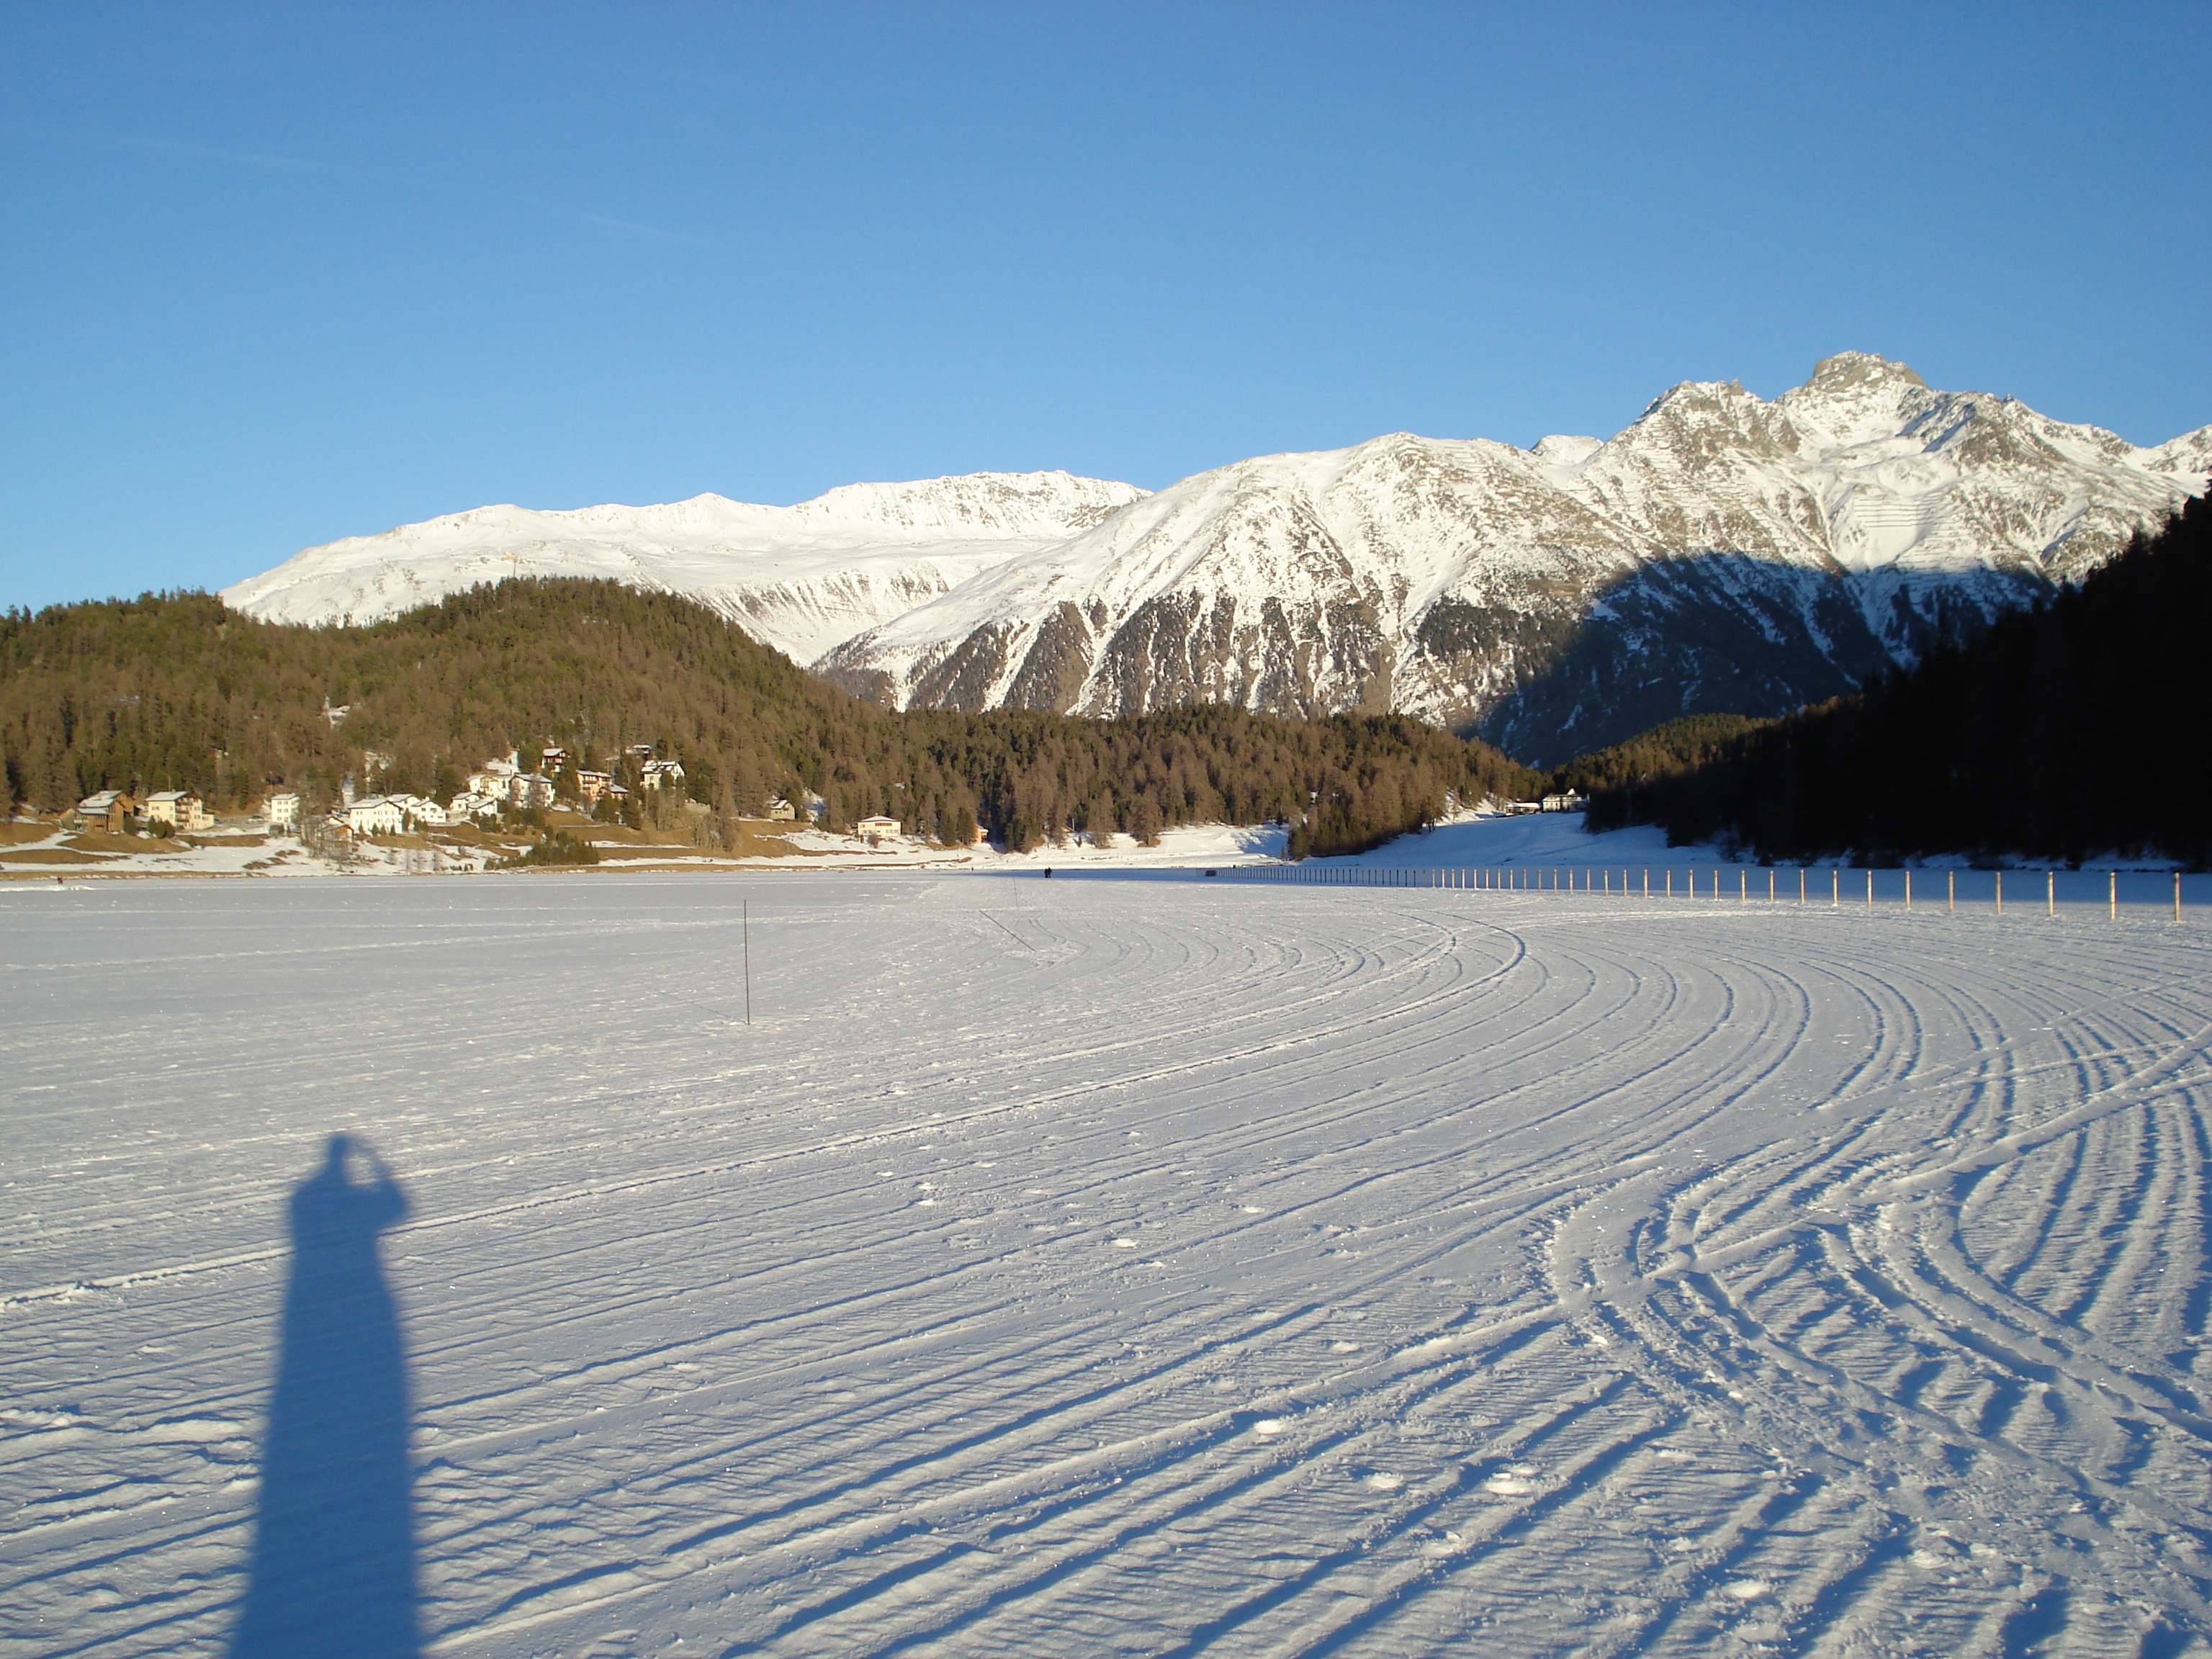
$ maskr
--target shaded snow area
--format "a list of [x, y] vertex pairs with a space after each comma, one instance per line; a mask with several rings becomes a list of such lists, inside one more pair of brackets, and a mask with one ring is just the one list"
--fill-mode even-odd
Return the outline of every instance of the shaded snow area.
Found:
[[1516, 864], [1660, 866], [1672, 860], [1680, 866], [1694, 858], [1711, 866], [1717, 856], [1712, 848], [1668, 850], [1663, 830], [1642, 826], [1594, 836], [1584, 833], [1583, 813], [1502, 813], [1487, 811], [1457, 815], [1424, 832], [1400, 836], [1366, 854], [1348, 857], [1304, 860], [1313, 868], [1354, 866], [1424, 869], [1486, 867]]
[[286, 1654], [629, 1655], [2169, 1654], [2203, 1650], [2212, 1559], [2210, 931], [2203, 919], [1772, 906], [1121, 875], [1055, 880], [884, 875], [99, 884], [0, 889], [1, 1117], [0, 1655]]
[[[2176, 873], [2170, 860], [2111, 855], [2075, 868], [2008, 859], [2002, 870], [1976, 866], [1963, 856], [1941, 855], [1874, 869], [1847, 860], [1766, 866], [1709, 844], [1668, 848], [1663, 831], [1648, 825], [1587, 835], [1583, 813], [1501, 814], [1469, 813], [1356, 856], [1310, 860], [1273, 872], [1269, 878], [1293, 882], [1341, 879], [1449, 879], [1568, 893], [1650, 893], [1656, 897], [1698, 896], [1732, 902], [1932, 907], [1939, 908], [2008, 907], [2014, 913], [2069, 908], [2171, 911], [2178, 890], [2184, 908], [2212, 906], [2212, 881], [2203, 872]], [[1248, 838], [1256, 852], [1280, 853], [1280, 831], [1231, 831]], [[1268, 864], [1268, 858], [1255, 856], [1221, 863]], [[1176, 861], [1186, 865], [1200, 861], [1187, 853]]]

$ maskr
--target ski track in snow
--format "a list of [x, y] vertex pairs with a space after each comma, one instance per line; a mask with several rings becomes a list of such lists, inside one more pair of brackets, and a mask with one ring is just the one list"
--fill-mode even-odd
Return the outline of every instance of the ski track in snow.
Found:
[[[5, 1024], [0, 1363], [0, 1655], [219, 1652], [238, 1611], [252, 1550], [255, 1471], [287, 1262], [284, 1202], [332, 1131], [358, 1132], [391, 1164], [414, 1208], [383, 1245], [408, 1340], [421, 1619], [428, 1652], [458, 1655], [2186, 1653], [2212, 1632], [2211, 937], [2201, 921], [1832, 910], [1559, 894], [890, 876], [566, 883], [489, 878], [0, 892]], [[738, 900], [750, 902], [754, 1025], [737, 975]]]

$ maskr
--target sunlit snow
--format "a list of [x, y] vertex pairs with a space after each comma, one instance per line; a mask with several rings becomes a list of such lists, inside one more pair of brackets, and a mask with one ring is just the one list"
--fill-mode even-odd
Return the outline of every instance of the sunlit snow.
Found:
[[2212, 1092], [2212, 926], [2199, 911], [1863, 907], [1556, 892], [1277, 884], [1245, 873], [1019, 866], [1018, 872], [21, 884], [0, 890], [5, 999], [0, 1654], [219, 1653], [254, 1604], [245, 1651], [361, 1654], [410, 1614], [438, 1654], [1338, 1654], [2184, 1652], [2207, 1631]]

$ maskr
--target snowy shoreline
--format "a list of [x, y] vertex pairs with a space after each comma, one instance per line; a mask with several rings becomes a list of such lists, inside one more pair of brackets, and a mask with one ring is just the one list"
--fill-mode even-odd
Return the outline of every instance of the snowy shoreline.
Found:
[[[1279, 825], [1200, 824], [1169, 828], [1154, 848], [1144, 848], [1121, 834], [1111, 848], [1096, 848], [1077, 835], [1065, 845], [1010, 854], [988, 844], [963, 851], [901, 837], [871, 847], [853, 837], [784, 828], [782, 835], [804, 850], [781, 856], [735, 858], [718, 854], [614, 858], [598, 865], [489, 872], [457, 866], [445, 874], [592, 875], [908, 870], [992, 874], [1106, 870], [1169, 872], [1280, 864], [1285, 833]], [[1361, 854], [1306, 859], [1297, 868], [1476, 869], [1498, 867], [1860, 871], [1869, 867], [1854, 860], [1833, 859], [1769, 866], [1708, 846], [1668, 847], [1661, 830], [1643, 827], [1586, 835], [1581, 813], [1466, 813]], [[434, 873], [409, 866], [400, 848], [364, 846], [358, 866], [345, 872], [295, 849], [282, 866], [272, 865], [260, 833], [232, 848], [216, 836], [190, 851], [112, 854], [82, 864], [9, 864], [9, 854], [41, 854], [66, 839], [58, 828], [46, 841], [0, 848], [0, 881], [221, 875], [283, 877]], [[2173, 872], [2175, 861], [2105, 855], [2077, 866], [2007, 858], [1999, 865], [1949, 854], [1873, 866], [1885, 877], [1902, 872], [2045, 872], [2100, 877], [2107, 869], [2136, 875]], [[629, 849], [610, 841], [605, 849], [618, 854]]]

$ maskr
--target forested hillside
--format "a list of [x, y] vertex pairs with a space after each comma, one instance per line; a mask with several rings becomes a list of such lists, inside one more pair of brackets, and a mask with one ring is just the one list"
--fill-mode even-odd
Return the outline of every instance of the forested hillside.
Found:
[[1770, 859], [1957, 854], [2075, 861], [2113, 852], [2171, 857], [2200, 866], [2212, 861], [2212, 506], [2198, 497], [2155, 536], [2140, 537], [2114, 562], [2033, 610], [2004, 618], [1969, 643], [1938, 651], [1868, 691], [1738, 735], [1696, 767], [1667, 776], [1622, 781], [1592, 797], [1592, 829], [1646, 822], [1664, 825], [1672, 842], [1731, 839]]
[[1771, 722], [1760, 718], [1735, 714], [1701, 714], [1680, 717], [1657, 725], [1620, 743], [1580, 755], [1551, 773], [1548, 789], [1591, 794], [1606, 790], [1635, 787], [1691, 769], [1717, 757], [1735, 739]]
[[603, 581], [516, 580], [472, 591], [364, 629], [261, 623], [190, 592], [10, 612], [0, 620], [0, 752], [7, 802], [55, 809], [106, 786], [198, 788], [217, 811], [244, 807], [281, 782], [325, 799], [379, 755], [378, 787], [443, 796], [481, 759], [556, 743], [592, 759], [642, 743], [684, 763], [693, 794], [724, 810], [749, 811], [789, 788], [820, 793], [833, 826], [884, 811], [919, 832], [957, 842], [977, 823], [1021, 848], [1073, 830], [1108, 829], [1147, 838], [1164, 826], [1196, 821], [1291, 822], [1297, 852], [1351, 850], [1420, 824], [1457, 799], [1527, 793], [1535, 776], [1485, 744], [1467, 743], [1405, 716], [1298, 721], [1201, 707], [1109, 722], [1030, 714], [889, 713], [817, 680], [695, 602]]

